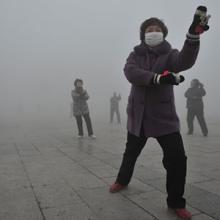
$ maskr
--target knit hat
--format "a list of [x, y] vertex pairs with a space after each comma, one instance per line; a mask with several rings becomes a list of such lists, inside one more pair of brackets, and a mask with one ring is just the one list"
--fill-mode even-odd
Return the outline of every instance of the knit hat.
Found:
[[140, 39], [143, 43], [145, 36], [145, 32], [147, 28], [148, 27], [152, 25], [156, 25], [160, 27], [162, 30], [164, 38], [166, 38], [167, 34], [168, 34], [168, 30], [166, 26], [163, 22], [163, 21], [155, 17], [152, 17], [146, 20], [141, 24], [140, 31]]

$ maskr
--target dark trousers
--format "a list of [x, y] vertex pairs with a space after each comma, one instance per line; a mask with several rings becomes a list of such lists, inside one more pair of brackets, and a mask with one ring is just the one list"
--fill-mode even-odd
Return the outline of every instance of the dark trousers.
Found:
[[120, 113], [118, 108], [111, 108], [110, 115], [110, 120], [111, 124], [113, 121], [114, 113], [116, 113], [118, 123], [121, 123], [120, 114]]
[[[167, 172], [166, 179], [166, 187], [168, 195], [167, 199], [167, 203], [170, 208], [185, 208], [185, 200], [183, 197], [185, 184], [186, 172], [186, 162], [187, 158], [185, 154], [182, 138], [179, 132], [176, 132], [171, 134], [162, 136], [156, 138], [160, 145], [163, 151], [163, 165]], [[128, 185], [131, 179], [134, 169], [135, 164], [138, 157], [146, 143], [147, 139], [146, 137], [138, 137], [133, 135], [128, 132], [127, 137], [126, 149], [124, 153], [122, 162], [116, 181], [117, 182], [123, 185]]]
[[208, 131], [206, 123], [204, 117], [204, 113], [203, 109], [194, 109], [188, 108], [187, 117], [188, 129], [188, 133], [191, 134], [193, 133], [193, 122], [196, 115], [197, 118], [202, 131], [203, 135], [207, 135], [208, 133]]
[[81, 115], [75, 116], [78, 128], [78, 134], [82, 136], [83, 136], [83, 125], [82, 116], [83, 116], [86, 123], [87, 128], [88, 132], [88, 134], [89, 136], [93, 134], [93, 131], [91, 122], [90, 115], [88, 114], [83, 114], [85, 115]]

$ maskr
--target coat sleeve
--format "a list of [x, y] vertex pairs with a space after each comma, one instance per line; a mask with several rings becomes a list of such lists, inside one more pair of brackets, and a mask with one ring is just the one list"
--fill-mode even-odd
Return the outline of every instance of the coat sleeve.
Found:
[[203, 87], [199, 87], [201, 88], [198, 88], [197, 92], [197, 96], [200, 97], [207, 95], [206, 94], [206, 92], [204, 88]]
[[135, 52], [132, 52], [127, 59], [127, 61], [124, 68], [124, 72], [127, 79], [131, 84], [134, 84], [140, 86], [145, 86], [150, 85], [152, 79], [155, 73], [151, 72], [139, 67], [138, 63], [137, 62], [137, 54], [136, 56]]
[[200, 44], [200, 42], [190, 42], [187, 40], [185, 40], [183, 47], [181, 51], [179, 51], [175, 49], [172, 50], [169, 59], [169, 71], [176, 73], [187, 70], [193, 66], [197, 58], [199, 50]]
[[89, 98], [89, 96], [86, 90], [84, 90], [83, 94], [79, 97], [84, 100], [88, 100]]

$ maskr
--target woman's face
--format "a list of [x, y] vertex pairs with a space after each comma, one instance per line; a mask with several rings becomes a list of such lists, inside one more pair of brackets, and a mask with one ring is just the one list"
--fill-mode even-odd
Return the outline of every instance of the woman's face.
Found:
[[152, 26], [148, 26], [145, 31], [145, 33], [154, 32], [162, 32], [161, 26], [160, 28], [158, 25], [150, 25]]

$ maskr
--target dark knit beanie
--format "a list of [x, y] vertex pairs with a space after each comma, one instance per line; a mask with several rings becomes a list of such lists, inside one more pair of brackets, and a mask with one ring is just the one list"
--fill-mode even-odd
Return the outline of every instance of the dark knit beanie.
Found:
[[166, 26], [163, 22], [163, 21], [157, 18], [153, 17], [150, 18], [146, 20], [141, 24], [140, 31], [140, 40], [143, 42], [145, 38], [145, 31], [147, 28], [148, 27], [152, 25], [156, 25], [160, 27], [162, 30], [164, 38], [166, 38], [167, 34], [168, 34], [168, 30]]

